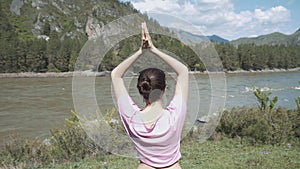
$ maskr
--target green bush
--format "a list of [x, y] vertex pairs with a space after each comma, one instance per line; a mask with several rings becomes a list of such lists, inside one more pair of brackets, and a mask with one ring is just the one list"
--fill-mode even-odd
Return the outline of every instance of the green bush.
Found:
[[261, 90], [259, 87], [258, 89], [256, 89], [253, 93], [256, 97], [259, 103], [260, 103], [259, 106], [260, 110], [264, 113], [270, 113], [274, 107], [278, 100], [278, 98], [276, 95], [272, 100], [269, 96], [273, 93], [270, 91], [266, 91], [266, 92]]
[[78, 117], [73, 111], [70, 118], [66, 119], [64, 127], [60, 128], [52, 129], [50, 138], [43, 141], [35, 139], [26, 139], [16, 135], [12, 135], [6, 142], [3, 147], [0, 151], [0, 156], [1, 166], [6, 166], [6, 168], [16, 168], [22, 163], [22, 167], [38, 167], [44, 165], [50, 164], [54, 162], [57, 163], [67, 161], [78, 161], [84, 158], [89, 157], [95, 157], [99, 155], [105, 154], [105, 152], [91, 140], [80, 126]]
[[297, 97], [295, 100], [297, 107], [297, 109], [300, 113], [300, 97]]
[[278, 100], [277, 96], [271, 99], [269, 96], [273, 93], [270, 91], [265, 92], [258, 89], [256, 89], [253, 94], [255, 95], [259, 103], [258, 108], [234, 108], [231, 110], [225, 110], [216, 131], [221, 133], [231, 138], [240, 138], [241, 142], [246, 142], [252, 144], [269, 144], [273, 145], [294, 142], [300, 138], [300, 115], [299, 110], [287, 110], [286, 108], [282, 107], [275, 108], [275, 105]]
[[[97, 153], [100, 152], [100, 148], [96, 145], [94, 143], [87, 135], [81, 127], [78, 122], [70, 121], [73, 123], [68, 123], [68, 120], [63, 128], [52, 129], [51, 132], [51, 136], [50, 143], [51, 147], [50, 151], [51, 153], [52, 159], [59, 159], [60, 162], [61, 160], [68, 161], [78, 161], [88, 156], [92, 156]], [[72, 115], [75, 116], [75, 114]]]
[[231, 138], [235, 138], [236, 137], [240, 138], [242, 143], [259, 144], [271, 144], [273, 145], [278, 144], [282, 144], [292, 142], [299, 138], [299, 115], [296, 111], [288, 110], [282, 107], [277, 107], [279, 108], [274, 109], [268, 114], [268, 118], [266, 118], [266, 114], [262, 113], [259, 108], [234, 108], [231, 110], [225, 110], [216, 131], [221, 133]]
[[48, 148], [42, 141], [35, 139], [27, 139], [23, 138], [18, 135], [11, 135], [4, 144], [2, 149], [0, 151], [0, 158], [1, 164], [0, 166], [6, 166], [6, 168], [12, 168], [12, 166], [20, 166], [20, 164], [33, 167], [38, 167], [43, 163], [49, 161], [49, 157]]

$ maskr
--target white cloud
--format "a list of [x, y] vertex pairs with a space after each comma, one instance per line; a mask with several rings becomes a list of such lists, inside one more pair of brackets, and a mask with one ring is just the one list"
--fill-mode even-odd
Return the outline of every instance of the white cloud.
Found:
[[282, 6], [276, 6], [264, 11], [260, 9], [255, 9], [254, 14], [253, 12], [254, 16], [252, 16], [260, 22], [265, 23], [279, 23], [286, 22], [290, 20], [290, 13], [287, 9]]
[[[198, 30], [193, 30], [193, 33], [201, 31], [205, 35], [215, 34], [228, 39], [234, 39], [247, 36], [269, 33], [273, 31], [277, 31], [281, 26], [290, 21], [291, 15], [289, 10], [282, 6], [277, 6], [267, 9], [259, 9], [247, 10], [239, 12], [235, 12], [233, 2], [229, 0], [132, 0], [131, 2], [135, 8], [143, 12], [158, 12], [181, 18], [186, 21], [195, 25]], [[168, 22], [169, 26], [176, 24]]]
[[133, 6], [142, 12], [151, 11], [157, 12], [159, 11], [166, 12], [175, 10], [179, 10], [180, 9], [180, 5], [177, 3], [173, 3], [172, 0], [146, 0], [142, 1], [138, 1], [132, 2]]

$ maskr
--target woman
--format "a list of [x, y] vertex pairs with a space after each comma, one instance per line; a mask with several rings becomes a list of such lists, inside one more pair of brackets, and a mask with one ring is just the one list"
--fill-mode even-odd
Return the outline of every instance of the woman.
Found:
[[[111, 73], [112, 81], [115, 94], [117, 99], [119, 112], [124, 126], [128, 134], [133, 142], [141, 163], [139, 164], [138, 169], [153, 169], [157, 168], [180, 169], [181, 168], [178, 162], [181, 156], [179, 149], [180, 149], [180, 143], [181, 133], [186, 113], [186, 105], [188, 94], [188, 71], [187, 67], [175, 59], [157, 49], [153, 44], [145, 23], [142, 23], [142, 46], [138, 51], [118, 65]], [[164, 94], [166, 85], [164, 72], [155, 68], [146, 69], [140, 72], [137, 85], [139, 92], [143, 97], [146, 104], [145, 108], [141, 109], [133, 102], [127, 91], [122, 77], [129, 67], [142, 55], [145, 50], [148, 50], [156, 55], [173, 68], [177, 75], [177, 81], [173, 97], [169, 105], [165, 109], [162, 104], [162, 95]]]

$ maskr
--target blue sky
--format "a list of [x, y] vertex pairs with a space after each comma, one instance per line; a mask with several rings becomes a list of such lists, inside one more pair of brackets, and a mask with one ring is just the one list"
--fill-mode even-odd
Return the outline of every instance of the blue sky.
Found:
[[[147, 13], [164, 26], [171, 27], [179, 27], [193, 33], [205, 35], [211, 35], [215, 34], [229, 40], [233, 40], [242, 37], [254, 37], [274, 32], [280, 32], [286, 34], [293, 34], [300, 26], [300, 0], [220, 0], [120, 0], [123, 1], [130, 1], [134, 7], [143, 13]], [[189, 30], [178, 23], [172, 22], [161, 15], [151, 15], [151, 13], [158, 13], [163, 14], [178, 18], [192, 24], [197, 29]]]

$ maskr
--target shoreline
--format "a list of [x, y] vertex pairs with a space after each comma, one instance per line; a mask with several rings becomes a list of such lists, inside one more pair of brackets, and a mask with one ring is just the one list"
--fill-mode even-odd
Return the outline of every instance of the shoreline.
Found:
[[[97, 72], [87, 71], [75, 71], [73, 72], [54, 72], [38, 73], [30, 72], [10, 73], [0, 73], [0, 78], [63, 78], [76, 76], [89, 77], [106, 77], [110, 75], [110, 71]], [[296, 68], [290, 69], [267, 69], [255, 71], [253, 70], [246, 71], [246, 70], [229, 71], [217, 72], [211, 72], [203, 71], [205, 72], [195, 71], [191, 71], [188, 73], [195, 74], [199, 74], [218, 73], [234, 74], [253, 73], [274, 73], [295, 72], [300, 71], [300, 67]], [[136, 74], [131, 72], [129, 75], [133, 76]]]
[[89, 77], [97, 76], [98, 77], [102, 77], [110, 75], [110, 72], [108, 71], [99, 72], [85, 71], [77, 71], [73, 72], [53, 72], [39, 73], [29, 72], [11, 73], [0, 73], [0, 78], [63, 78], [76, 76]]
[[256, 70], [256, 71], [254, 70], [250, 70], [248, 71], [244, 70], [230, 71], [226, 71], [224, 72], [229, 74], [242, 73], [274, 73], [289, 72], [293, 72], [300, 71], [300, 67], [296, 67], [298, 68], [284, 69], [276, 69], [278, 68], [272, 69]]

